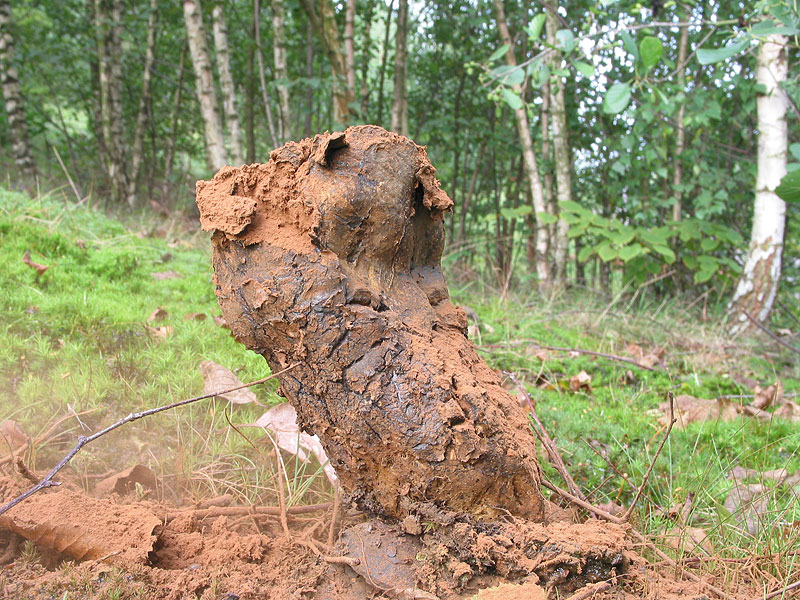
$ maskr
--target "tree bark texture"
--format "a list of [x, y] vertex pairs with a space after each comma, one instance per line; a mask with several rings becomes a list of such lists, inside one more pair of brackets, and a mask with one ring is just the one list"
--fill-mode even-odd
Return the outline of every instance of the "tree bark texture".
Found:
[[145, 61], [142, 78], [142, 88], [138, 108], [131, 159], [131, 164], [127, 192], [127, 202], [132, 207], [136, 202], [138, 178], [142, 161], [144, 131], [149, 107], [151, 105], [150, 88], [155, 51], [156, 28], [158, 0], [151, 0], [149, 5], [150, 13], [148, 20], [147, 36], [145, 54]]
[[278, 138], [272, 115], [271, 104], [268, 94], [266, 80], [265, 70], [263, 62], [263, 55], [260, 36], [260, 0], [254, 0], [254, 18], [255, 32], [254, 30], [259, 71], [259, 77], [266, 120], [274, 148], [279, 145]]
[[371, 55], [371, 28], [374, 12], [375, 5], [375, 0], [368, 0], [364, 15], [364, 44], [362, 49], [361, 68], [360, 106], [362, 119], [368, 120], [368, 115], [370, 92], [368, 85], [369, 66]]
[[33, 156], [28, 131], [25, 109], [19, 84], [18, 73], [13, 61], [14, 49], [14, 38], [12, 32], [11, 12], [10, 3], [6, 0], [0, 0], [0, 81], [12, 142], [12, 148], [15, 164], [22, 174], [29, 176], [36, 176], [36, 167]]
[[381, 58], [378, 92], [378, 110], [377, 123], [383, 125], [383, 109], [384, 87], [387, 63], [388, 63], [388, 51], [390, 35], [391, 19], [394, 8], [394, 0], [390, 0], [387, 9], [385, 21], [385, 27]]
[[394, 86], [394, 91], [391, 118], [391, 129], [407, 137], [409, 131], [408, 127], [407, 70], [408, 54], [407, 50], [408, 28], [408, 0], [399, 0], [395, 41]]
[[286, 49], [285, 22], [285, 13], [283, 0], [272, 0], [273, 48], [273, 54], [275, 69], [276, 85], [278, 94], [279, 108], [278, 135], [280, 143], [287, 141], [291, 135], [290, 129], [291, 119], [289, 84], [289, 78]]
[[217, 97], [214, 85], [213, 75], [202, 18], [200, 6], [195, 0], [184, 0], [183, 4], [185, 24], [189, 43], [189, 47], [196, 78], [195, 86], [204, 126], [207, 161], [208, 167], [215, 170], [227, 164], [227, 154], [225, 148], [222, 124], [218, 110]]
[[744, 315], [744, 310], [760, 322], [766, 320], [770, 313], [776, 296], [780, 279], [786, 216], [786, 203], [774, 192], [787, 171], [788, 128], [786, 119], [787, 101], [780, 84], [787, 80], [788, 66], [786, 50], [786, 36], [771, 33], [760, 46], [756, 76], [757, 82], [765, 87], [765, 92], [757, 97], [758, 131], [758, 169], [750, 247], [746, 262], [728, 311], [733, 320], [730, 330], [733, 336], [752, 327], [750, 320]]
[[[539, 215], [548, 212], [544, 197], [542, 184], [532, 142], [526, 108], [524, 106], [514, 111], [516, 124], [525, 165], [526, 176], [530, 185], [536, 217], [537, 232], [536, 230], [535, 259], [536, 271], [540, 284], [550, 284], [551, 278], [548, 257], [548, 243], [547, 226], [541, 222]], [[513, 48], [513, 42], [506, 23], [503, 0], [494, 0], [494, 4], [498, 27], [503, 44], [508, 44], [509, 48], [506, 54], [506, 63], [511, 66], [517, 66]], [[515, 93], [522, 98], [522, 88], [518, 83], [511, 87]]]
[[[682, 166], [682, 156], [685, 145], [685, 132], [684, 128], [685, 110], [685, 102], [681, 102], [677, 118], [677, 130], [673, 164], [673, 171], [672, 194], [673, 198], [672, 219], [677, 222], [681, 219], [682, 207], [682, 192], [681, 188], [683, 171]], [[676, 75], [677, 83], [681, 93], [685, 93], [688, 40], [688, 26], [681, 28], [679, 43], [678, 63]]]
[[222, 4], [218, 2], [214, 7], [212, 15], [213, 19], [213, 35], [216, 52], [216, 58], [221, 90], [223, 97], [223, 109], [229, 136], [230, 159], [236, 164], [241, 165], [244, 161], [242, 145], [242, 136], [236, 101], [236, 91], [231, 68], [227, 28]]
[[213, 180], [197, 182], [197, 199], [203, 229], [213, 230], [213, 259], [218, 299], [235, 338], [265, 357], [274, 371], [296, 365], [280, 379], [282, 393], [295, 406], [302, 429], [318, 434], [345, 490], [365, 509], [376, 514], [402, 519], [433, 505], [491, 520], [509, 513], [541, 522], [545, 515], [535, 443], [525, 415], [513, 396], [504, 390], [497, 375], [479, 357], [466, 335], [467, 321], [464, 310], [452, 306], [440, 266], [444, 237], [443, 217], [453, 204], [441, 188], [423, 147], [377, 126], [362, 126], [289, 144], [273, 152], [269, 164], [222, 169]]
[[356, 82], [355, 59], [355, 41], [354, 43], [355, 34], [356, 0], [347, 0], [345, 8], [344, 41], [347, 85], [350, 90], [353, 90], [353, 96], [355, 97]]

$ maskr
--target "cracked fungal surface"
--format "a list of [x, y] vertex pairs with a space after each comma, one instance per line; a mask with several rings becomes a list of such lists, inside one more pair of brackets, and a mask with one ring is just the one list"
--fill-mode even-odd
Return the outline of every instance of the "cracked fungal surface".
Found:
[[440, 264], [444, 240], [443, 217], [453, 204], [441, 187], [423, 146], [376, 126], [361, 126], [288, 144], [272, 152], [268, 163], [221, 169], [212, 180], [197, 183], [197, 201], [204, 230], [213, 230], [213, 263], [219, 303], [236, 339], [265, 357], [274, 371], [300, 363], [280, 378], [282, 393], [295, 406], [302, 428], [318, 435], [346, 491], [368, 512], [402, 519], [431, 503], [489, 521], [507, 513], [539, 521], [545, 517], [535, 445], [524, 412], [466, 338], [466, 314], [451, 304]]

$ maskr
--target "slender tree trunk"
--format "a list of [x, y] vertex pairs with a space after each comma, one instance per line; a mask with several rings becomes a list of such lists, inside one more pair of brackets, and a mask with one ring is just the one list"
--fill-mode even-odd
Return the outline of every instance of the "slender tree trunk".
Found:
[[364, 18], [365, 25], [364, 32], [364, 44], [362, 49], [361, 70], [361, 88], [360, 92], [361, 98], [360, 106], [362, 119], [368, 120], [369, 100], [370, 95], [368, 84], [368, 79], [370, 59], [371, 41], [371, 25], [374, 13], [374, 4], [375, 0], [367, 0], [367, 3]]
[[[672, 219], [677, 222], [681, 219], [682, 203], [682, 193], [681, 189], [682, 181], [682, 154], [684, 150], [685, 142], [684, 122], [685, 114], [685, 102], [681, 102], [677, 118], [677, 137], [675, 146], [672, 189], [673, 200]], [[685, 92], [688, 39], [688, 27], [682, 27], [679, 43], [678, 64], [676, 79], [681, 92]]]
[[279, 104], [278, 134], [279, 142], [283, 143], [291, 138], [290, 124], [291, 126], [289, 79], [287, 61], [285, 31], [285, 13], [283, 0], [272, 0], [273, 23], [273, 52]]
[[256, 48], [259, 71], [259, 77], [262, 93], [262, 101], [264, 105], [265, 114], [269, 131], [273, 146], [279, 147], [278, 139], [272, 115], [271, 104], [268, 94], [260, 35], [260, 0], [254, 0], [254, 11], [255, 33]]
[[[468, 144], [453, 144], [453, 175], [450, 187], [450, 194], [455, 206], [458, 206], [458, 195], [460, 156], [462, 151]], [[459, 79], [459, 85], [455, 96], [453, 116], [453, 131], [460, 131], [460, 110], [462, 97], [466, 79], [466, 70], [461, 67]], [[455, 218], [450, 218], [450, 236], [454, 238], [455, 224]], [[469, 140], [468, 136], [464, 139]]]
[[486, 143], [484, 139], [479, 147], [468, 190], [464, 195], [460, 209], [460, 216], [458, 233], [456, 246], [461, 247], [465, 243], [466, 235], [466, 224], [468, 211], [475, 188], [478, 174], [481, 169], [480, 167], [483, 163], [483, 159]]
[[[565, 101], [565, 82], [561, 76], [551, 80], [550, 91], [550, 97], [552, 120], [552, 130], [557, 188], [557, 196], [559, 207], [562, 203], [572, 201], [571, 186], [572, 160], [569, 145]], [[554, 252], [554, 259], [555, 265], [554, 282], [562, 287], [566, 282], [566, 267], [569, 241], [567, 235], [569, 227], [565, 220], [559, 217], [555, 227]], [[558, 29], [557, 5], [550, 4], [547, 11], [546, 28], [548, 41], [551, 45], [556, 46], [556, 33]], [[554, 59], [560, 68], [561, 56], [560, 52], [554, 52]], [[553, 214], [561, 213], [559, 210]]]
[[[545, 203], [550, 214], [557, 214], [557, 208], [553, 191], [554, 186], [553, 179], [552, 141], [551, 136], [551, 85], [549, 77], [543, 85], [541, 94], [542, 100], [540, 114], [541, 156], [543, 172], [543, 192]], [[555, 240], [555, 224], [547, 224], [548, 240]], [[532, 226], [529, 241], [529, 247], [535, 249], [535, 234], [536, 228]], [[535, 219], [535, 208], [534, 213], [530, 215], [530, 219]], [[534, 250], [532, 256], [536, 256]]]
[[780, 279], [786, 215], [786, 204], [774, 191], [786, 173], [788, 136], [786, 116], [787, 102], [781, 85], [787, 78], [788, 71], [785, 36], [771, 33], [760, 46], [756, 76], [757, 82], [765, 87], [765, 93], [757, 97], [758, 129], [758, 170], [750, 248], [746, 263], [729, 308], [729, 314], [733, 321], [730, 331], [734, 335], [751, 328], [753, 323], [744, 315], [745, 311], [760, 322], [766, 320], [770, 314], [776, 295]]
[[[541, 221], [539, 215], [547, 212], [542, 186], [532, 142], [526, 110], [524, 106], [514, 111], [518, 134], [525, 164], [526, 175], [532, 192], [534, 207], [537, 217], [536, 254], [535, 261], [537, 275], [541, 284], [549, 284], [551, 280], [547, 251], [548, 244], [546, 227]], [[494, 4], [501, 41], [509, 46], [506, 56], [507, 65], [516, 66], [512, 40], [506, 23], [503, 0], [494, 0]], [[522, 91], [520, 84], [515, 84], [512, 90], [521, 97]]]
[[310, 20], [315, 31], [322, 42], [331, 66], [333, 103], [333, 117], [337, 126], [347, 126], [351, 119], [350, 105], [355, 100], [354, 87], [349, 87], [347, 61], [341, 49], [342, 43], [335, 16], [334, 7], [331, 0], [301, 0], [302, 5]]
[[111, 129], [117, 156], [117, 176], [114, 180], [116, 190], [114, 194], [115, 198], [121, 201], [125, 198], [128, 186], [128, 174], [127, 145], [125, 139], [125, 124], [122, 100], [123, 77], [122, 68], [122, 41], [123, 17], [124, 11], [123, 0], [110, 0], [111, 7], [110, 43], [107, 49], [107, 56], [110, 68], [110, 79], [109, 83], [111, 116]]
[[385, 22], [385, 32], [383, 44], [379, 79], [378, 100], [378, 112], [377, 123], [383, 125], [383, 120], [384, 88], [386, 68], [387, 67], [391, 20], [394, 4], [394, 0], [390, 0], [387, 10]]
[[10, 4], [8, 0], [0, 0], [0, 80], [12, 141], [12, 150], [17, 168], [24, 174], [31, 177], [36, 176], [36, 166], [34, 161], [28, 132], [25, 109], [18, 80], [18, 73], [13, 61], [14, 49], [14, 40], [11, 29], [11, 15]]
[[88, 58], [92, 85], [91, 111], [92, 119], [92, 128], [97, 146], [99, 163], [105, 167], [108, 163], [108, 155], [103, 132], [103, 119], [99, 61], [100, 51], [98, 38], [95, 0], [86, 0], [87, 21], [95, 34], [91, 38], [91, 51]]
[[222, 5], [218, 1], [213, 8], [213, 34], [216, 51], [216, 58], [221, 90], [223, 97], [223, 108], [229, 135], [229, 145], [231, 160], [237, 165], [243, 164], [244, 160], [242, 145], [242, 138], [236, 100], [236, 90], [231, 70], [227, 28]]
[[355, 61], [355, 47], [354, 43], [355, 31], [356, 0], [347, 0], [345, 11], [344, 39], [346, 70], [346, 77], [348, 89], [353, 90], [353, 96], [355, 97], [356, 82]]
[[212, 68], [208, 53], [200, 6], [196, 0], [184, 0], [183, 4], [185, 24], [191, 57], [196, 77], [196, 92], [204, 124], [205, 140], [208, 167], [215, 171], [228, 163], [225, 147], [222, 125], [217, 106], [217, 97], [214, 85]]
[[305, 131], [305, 137], [310, 137], [312, 133], [313, 100], [314, 92], [313, 88], [310, 82], [314, 75], [314, 43], [313, 28], [310, 19], [307, 24], [306, 33], [306, 77], [309, 82], [306, 88], [306, 105], [304, 129]]
[[391, 130], [406, 136], [409, 136], [408, 120], [407, 79], [407, 70], [408, 54], [407, 49], [408, 27], [408, 0], [399, 0], [397, 20], [397, 28], [395, 40], [394, 89], [391, 122]]
[[167, 195], [174, 165], [174, 159], [178, 133], [178, 127], [180, 119], [180, 111], [184, 81], [186, 57], [188, 49], [188, 40], [185, 40], [182, 48], [178, 70], [177, 86], [175, 91], [172, 109], [170, 134], [167, 139], [164, 163], [165, 165], [163, 194]]
[[150, 13], [148, 21], [145, 56], [145, 61], [142, 78], [142, 89], [138, 108], [136, 126], [135, 130], [127, 192], [127, 201], [130, 206], [134, 206], [137, 194], [137, 187], [143, 151], [143, 140], [148, 108], [151, 104], [151, 95], [150, 88], [155, 51], [156, 28], [158, 0], [150, 0]]
[[246, 88], [246, 93], [247, 97], [245, 105], [245, 135], [247, 150], [246, 163], [251, 164], [256, 161], [255, 130], [256, 79], [255, 66], [255, 15], [253, 15], [253, 19], [251, 23], [251, 35], [252, 39], [248, 46], [248, 72]]

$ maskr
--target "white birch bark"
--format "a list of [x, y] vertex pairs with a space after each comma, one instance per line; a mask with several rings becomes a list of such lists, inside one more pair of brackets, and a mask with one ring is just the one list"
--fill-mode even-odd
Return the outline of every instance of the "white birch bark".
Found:
[[758, 168], [751, 239], [748, 256], [740, 279], [729, 308], [729, 315], [732, 319], [730, 331], [733, 336], [753, 326], [744, 311], [760, 322], [769, 317], [776, 295], [780, 279], [786, 215], [786, 204], [774, 191], [786, 173], [788, 137], [786, 115], [787, 105], [785, 93], [780, 86], [787, 78], [788, 70], [786, 50], [786, 37], [778, 34], [771, 34], [763, 41], [759, 50], [756, 80], [767, 89], [757, 100], [758, 126]]
[[278, 82], [277, 87], [279, 106], [278, 135], [280, 143], [284, 143], [291, 137], [290, 126], [291, 121], [290, 102], [290, 96], [288, 84], [288, 73], [285, 31], [285, 13], [283, 0], [272, 0], [273, 24], [273, 52], [275, 71], [275, 76]]
[[239, 118], [236, 106], [236, 93], [230, 63], [227, 28], [222, 5], [218, 2], [214, 7], [212, 14], [213, 18], [213, 34], [216, 51], [216, 60], [223, 100], [223, 108], [229, 135], [229, 146], [231, 158], [235, 165], [242, 165], [244, 161], [242, 146], [242, 137]]
[[183, 0], [184, 18], [191, 57], [196, 79], [196, 91], [204, 126], [207, 163], [210, 169], [216, 170], [227, 164], [227, 158], [221, 121], [217, 106], [217, 98], [214, 86], [212, 67], [210, 62], [200, 8], [196, 0]]

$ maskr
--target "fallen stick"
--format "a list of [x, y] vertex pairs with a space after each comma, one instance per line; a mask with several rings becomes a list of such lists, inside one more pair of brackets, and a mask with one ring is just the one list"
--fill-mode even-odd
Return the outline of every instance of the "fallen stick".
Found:
[[[281, 506], [270, 506], [266, 507], [258, 506], [242, 506], [224, 507], [220, 506], [203, 509], [183, 509], [167, 513], [165, 519], [167, 523], [181, 516], [191, 516], [199, 519], [223, 516], [233, 517], [253, 515], [258, 516], [281, 516]], [[290, 515], [299, 515], [330, 510], [332, 503], [328, 502], [319, 504], [295, 506], [285, 508], [285, 514]]]
[[656, 372], [665, 372], [665, 369], [647, 366], [625, 357], [583, 349], [559, 347], [540, 344], [528, 339], [520, 339], [498, 344], [491, 344], [479, 346], [481, 348], [502, 348], [514, 345], [528, 345], [537, 348], [554, 351], [571, 352], [575, 352], [625, 363], [647, 371]]
[[127, 423], [155, 414], [241, 389], [266, 382], [296, 367], [300, 363], [296, 363], [267, 377], [225, 390], [186, 399], [166, 405], [131, 414], [90, 436], [79, 436], [77, 443], [70, 451], [40, 482], [4, 505], [0, 509], [0, 516], [34, 494], [45, 488], [58, 486], [62, 483], [53, 481], [53, 477], [71, 461], [83, 447]]

